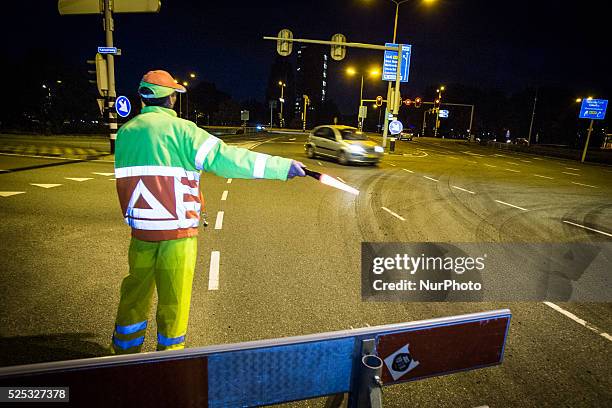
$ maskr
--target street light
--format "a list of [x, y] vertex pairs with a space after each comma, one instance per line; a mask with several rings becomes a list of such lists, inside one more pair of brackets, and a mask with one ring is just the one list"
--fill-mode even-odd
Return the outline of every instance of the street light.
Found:
[[[392, 43], [396, 44], [397, 30], [397, 26], [399, 11], [399, 6], [410, 0], [389, 0], [396, 4], [395, 18], [394, 21], [393, 39]], [[388, 132], [388, 112], [389, 114], [388, 103], [385, 110], [384, 126], [383, 135], [383, 140], [382, 144], [384, 148], [386, 145], [386, 140]], [[389, 96], [391, 95], [391, 90], [392, 86], [390, 81], [388, 85], [387, 99], [389, 100]], [[435, 2], [435, 0], [422, 0], [422, 2], [426, 4], [430, 4]]]
[[189, 74], [190, 78], [194, 79], [196, 78], [196, 74], [195, 73], [191, 73]]
[[439, 126], [439, 116], [440, 108], [442, 97], [442, 93], [445, 89], [445, 87], [444, 86], [440, 86], [436, 91], [438, 94], [438, 96], [436, 100], [437, 109], [436, 110], [436, 120], [434, 130], [434, 137], [437, 137], [437, 134]]
[[286, 84], [284, 82], [280, 81], [278, 81], [278, 85], [280, 86], [281, 90], [281, 95], [279, 99], [280, 103], [281, 101], [280, 114], [280, 127], [282, 128], [284, 124], [283, 110], [284, 102], [284, 89], [286, 86]]
[[[363, 98], [364, 78], [364, 74], [365, 73], [361, 72], [360, 98], [359, 107], [360, 111], [363, 104]], [[374, 77], [380, 74], [380, 71], [376, 68], [372, 68], [367, 72], [370, 77]], [[345, 72], [350, 76], [354, 76], [352, 75], [358, 74], [357, 70], [353, 67], [348, 67]], [[359, 130], [363, 130], [363, 118], [358, 114], [358, 120]]]

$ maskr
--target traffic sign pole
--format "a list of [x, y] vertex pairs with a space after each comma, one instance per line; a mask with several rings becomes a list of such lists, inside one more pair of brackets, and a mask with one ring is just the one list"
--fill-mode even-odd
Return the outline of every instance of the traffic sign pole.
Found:
[[592, 119], [590, 120], [590, 124], [589, 126], [586, 140], [584, 148], [581, 159], [581, 162], [584, 163], [586, 156], [590, 138], [591, 134], [593, 129], [594, 119]]
[[[114, 154], [115, 150], [115, 143], [117, 131], [117, 117], [114, 108], [116, 97], [115, 81], [114, 62], [114, 55], [111, 53], [106, 54], [107, 60], [108, 90], [107, 103], [110, 149], [111, 154]], [[104, 0], [104, 23], [106, 42], [106, 47], [113, 47], [113, 36], [114, 24], [110, 4], [110, 0]]]

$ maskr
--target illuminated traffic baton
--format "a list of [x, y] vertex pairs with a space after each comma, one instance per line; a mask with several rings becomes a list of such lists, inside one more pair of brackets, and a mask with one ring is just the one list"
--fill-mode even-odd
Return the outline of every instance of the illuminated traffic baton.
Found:
[[306, 175], [316, 179], [323, 184], [342, 190], [355, 195], [359, 195], [359, 190], [356, 189], [342, 182], [331, 176], [310, 170], [304, 167], [303, 169]]

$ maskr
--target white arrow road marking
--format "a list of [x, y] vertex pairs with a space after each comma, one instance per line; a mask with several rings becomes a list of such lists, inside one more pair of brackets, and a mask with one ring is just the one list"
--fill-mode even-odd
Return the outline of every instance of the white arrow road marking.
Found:
[[223, 191], [221, 199], [222, 201], [226, 201], [227, 200], [228, 192], [226, 189], [225, 191]]
[[401, 216], [385, 207], [381, 207], [381, 208], [395, 217], [401, 220], [401, 221], [405, 221], [405, 219]]
[[91, 180], [94, 178], [79, 178], [63, 177], [66, 179], [75, 181], [79, 182], [88, 181], [86, 180]]
[[591, 231], [599, 233], [606, 236], [612, 237], [612, 234], [605, 232], [592, 228], [582, 225], [568, 221], [564, 220], [563, 222], [567, 224], [568, 224], [581, 228]]
[[61, 184], [46, 184], [30, 183], [30, 185], [36, 186], [48, 189], [51, 188], [63, 185]]
[[224, 216], [224, 211], [218, 211], [218, 212], [215, 224], [215, 229], [218, 230], [222, 229], [223, 220]]
[[612, 336], [607, 333], [602, 331], [588, 322], [578, 317], [572, 313], [551, 302], [544, 301], [544, 304], [555, 310], [576, 322], [612, 342]]
[[0, 191], [0, 196], [3, 197], [7, 197], [11, 196], [26, 193], [23, 191], [18, 192], [4, 191]]
[[94, 174], [99, 175], [107, 177], [112, 176], [114, 176], [115, 173], [114, 172], [110, 173], [112, 172], [92, 172], [92, 174]]
[[508, 203], [498, 200], [494, 200], [497, 202], [504, 205], [518, 209], [524, 211], [529, 211], [526, 209], [521, 207]]
[[471, 194], [475, 194], [475, 192], [469, 190], [456, 186], [453, 185], [452, 188], [454, 188]]
[[220, 251], [212, 251], [211, 254], [210, 262], [209, 279], [208, 290], [218, 290], [219, 286], [219, 275], [220, 255]]

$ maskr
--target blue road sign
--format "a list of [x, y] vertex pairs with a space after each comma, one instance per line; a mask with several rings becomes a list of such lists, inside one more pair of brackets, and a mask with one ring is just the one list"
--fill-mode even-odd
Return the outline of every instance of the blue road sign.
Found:
[[596, 99], [583, 99], [580, 111], [579, 118], [602, 120], [605, 118], [608, 100]]
[[440, 110], [439, 113], [439, 117], [442, 118], [448, 118], [449, 112], [448, 110]]
[[[383, 66], [383, 75], [382, 79], [385, 81], [396, 81], [397, 71], [397, 61], [398, 51], [385, 50]], [[403, 44], [402, 47], [402, 54], [401, 69], [400, 82], [408, 82], [411, 51], [411, 45]], [[398, 44], [386, 43], [385, 46], [398, 46]]]
[[119, 96], [116, 100], [115, 105], [115, 109], [118, 115], [122, 117], [126, 117], [130, 114], [131, 110], [131, 104], [128, 98], [124, 96]]
[[403, 125], [399, 120], [395, 120], [389, 123], [389, 130], [391, 134], [399, 134], [403, 129]]
[[118, 50], [117, 47], [98, 47], [98, 53], [103, 54], [117, 54]]

